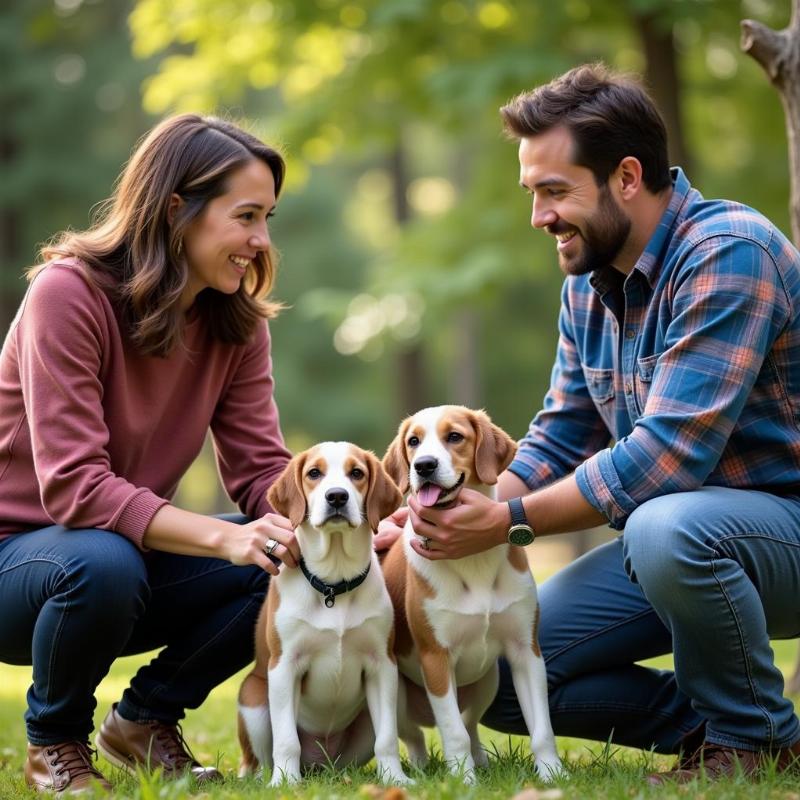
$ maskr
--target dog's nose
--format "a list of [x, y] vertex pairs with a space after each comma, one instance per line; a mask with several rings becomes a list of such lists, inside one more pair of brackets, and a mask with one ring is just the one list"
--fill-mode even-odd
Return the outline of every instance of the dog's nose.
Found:
[[349, 495], [346, 489], [340, 488], [331, 488], [326, 491], [325, 497], [330, 506], [337, 509], [343, 507], [347, 502], [349, 498]]
[[423, 456], [414, 461], [414, 468], [419, 476], [425, 478], [429, 477], [434, 473], [438, 466], [438, 459], [432, 456]]

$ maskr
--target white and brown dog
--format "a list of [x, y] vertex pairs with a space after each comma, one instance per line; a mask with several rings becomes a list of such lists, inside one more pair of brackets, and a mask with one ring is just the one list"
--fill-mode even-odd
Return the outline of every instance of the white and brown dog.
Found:
[[[401, 537], [394, 543], [382, 566], [395, 608], [395, 648], [401, 679], [398, 723], [400, 736], [407, 744], [412, 761], [423, 764], [428, 756], [419, 726], [435, 723], [440, 733], [445, 757], [453, 773], [463, 771], [466, 781], [475, 781], [474, 767], [488, 764], [477, 733], [478, 723], [495, 696], [498, 685], [497, 657], [504, 655], [511, 666], [513, 682], [530, 736], [538, 775], [546, 781], [562, 773], [549, 716], [545, 668], [537, 637], [539, 614], [536, 587], [523, 549], [505, 544], [475, 555], [453, 560], [427, 560], [409, 546], [414, 533], [410, 518]], [[498, 475], [509, 465], [516, 451], [516, 443], [483, 413], [458, 406], [427, 408], [404, 420], [382, 463], [404, 492], [410, 489], [425, 507], [445, 507], [454, 502], [463, 486], [495, 498]]]
[[261, 767], [272, 768], [272, 785], [300, 780], [303, 769], [320, 764], [359, 765], [375, 757], [383, 781], [407, 783], [399, 758], [396, 715], [398, 674], [393, 652], [393, 610], [372, 542], [379, 521], [400, 506], [401, 495], [375, 455], [346, 442], [325, 442], [295, 456], [268, 493], [269, 504], [292, 522], [302, 555], [299, 569], [283, 569], [271, 582], [256, 628], [256, 665], [244, 680], [239, 693], [239, 737], [243, 755], [241, 775]]

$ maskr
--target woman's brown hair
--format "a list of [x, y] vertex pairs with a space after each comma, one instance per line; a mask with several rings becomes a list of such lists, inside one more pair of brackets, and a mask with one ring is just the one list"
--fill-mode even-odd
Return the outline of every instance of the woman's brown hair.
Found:
[[[286, 165], [279, 153], [230, 122], [213, 117], [184, 114], [166, 119], [143, 137], [118, 180], [113, 195], [101, 205], [97, 220], [86, 232], [65, 231], [41, 249], [42, 262], [67, 257], [79, 258], [88, 268], [88, 275], [111, 299], [121, 313], [125, 329], [135, 347], [143, 354], [165, 356], [181, 341], [184, 319], [180, 301], [189, 276], [187, 266], [181, 255], [183, 233], [190, 222], [203, 212], [209, 201], [225, 193], [228, 176], [254, 158], [264, 162], [274, 177], [276, 198], [281, 191]], [[273, 317], [282, 306], [267, 299], [275, 277], [275, 254], [265, 250], [252, 261], [238, 291], [230, 296], [210, 289], [199, 293], [194, 304], [215, 338], [228, 343], [243, 344], [250, 338], [261, 319]], [[183, 201], [169, 222], [170, 198], [176, 193]], [[29, 280], [47, 265], [41, 263], [27, 271]]]

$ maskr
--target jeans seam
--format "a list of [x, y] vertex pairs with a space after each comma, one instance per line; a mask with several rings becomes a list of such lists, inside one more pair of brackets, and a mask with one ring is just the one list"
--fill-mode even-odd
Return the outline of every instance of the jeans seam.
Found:
[[[51, 698], [50, 693], [54, 684], [56, 659], [52, 656], [58, 649], [65, 624], [66, 618], [69, 613], [70, 607], [69, 594], [65, 601], [65, 606], [60, 616], [53, 639], [48, 666], [48, 690], [46, 702], [39, 715], [41, 716], [48, 711], [51, 705]], [[73, 588], [73, 584], [69, 579], [67, 570], [58, 561], [52, 560], [60, 567], [62, 574], [62, 580], [66, 580], [67, 588], [70, 593]]]
[[754, 538], [763, 539], [793, 548], [800, 548], [800, 542], [793, 542], [763, 531], [746, 531], [730, 534], [728, 534], [718, 537], [717, 542], [719, 546], [727, 541], [748, 538]]
[[594, 638], [598, 637], [649, 614], [655, 614], [655, 610], [652, 607], [638, 612], [635, 614], [617, 621], [612, 624], [596, 630], [577, 639], [573, 640], [548, 654], [545, 658], [546, 663], [568, 651]]
[[579, 702], [581, 703], [562, 704], [558, 704], [551, 707], [551, 713], [573, 713], [589, 711], [608, 710], [631, 712], [639, 714], [643, 716], [656, 717], [663, 720], [670, 721], [675, 721], [674, 715], [662, 712], [658, 709], [646, 708], [637, 705], [615, 702]]
[[774, 734], [774, 730], [769, 712], [763, 705], [752, 677], [752, 666], [749, 657], [749, 650], [747, 646], [745, 634], [740, 622], [738, 614], [734, 604], [723, 583], [717, 574], [716, 567], [716, 558], [712, 557], [710, 561], [712, 575], [730, 610], [738, 633], [738, 637], [745, 669], [747, 681], [755, 707], [759, 709], [764, 717], [767, 730], [769, 734], [766, 740], [771, 741]]
[[149, 711], [153, 702], [161, 693], [181, 675], [184, 670], [196, 657], [207, 649], [215, 642], [237, 622], [251, 607], [255, 602], [262, 603], [262, 599], [255, 600], [251, 598], [238, 614], [231, 618], [226, 625], [217, 632], [215, 636], [206, 641], [203, 646], [196, 650], [189, 656], [181, 662], [170, 678], [168, 683], [155, 687], [144, 699], [144, 703]]
[[218, 566], [201, 573], [196, 574], [174, 582], [159, 584], [157, 588], [152, 589], [153, 593], [172, 588], [201, 579], [205, 579], [212, 574], [237, 567], [231, 563], [223, 562]]

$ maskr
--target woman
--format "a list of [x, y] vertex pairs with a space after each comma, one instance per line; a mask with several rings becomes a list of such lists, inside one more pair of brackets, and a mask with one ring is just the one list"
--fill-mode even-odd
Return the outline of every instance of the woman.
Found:
[[[125, 169], [99, 223], [83, 233], [66, 233], [42, 251], [43, 263], [29, 271], [29, 287], [0, 354], [0, 656], [0, 661], [33, 665], [33, 682], [28, 693], [26, 781], [40, 791], [76, 792], [95, 782], [110, 787], [93, 763], [89, 746], [95, 689], [117, 656], [164, 648], [137, 675], [104, 720], [97, 745], [112, 762], [125, 767], [162, 767], [168, 776], [191, 771], [200, 781], [220, 778], [217, 770], [200, 766], [184, 744], [178, 723], [187, 708], [197, 708], [213, 688], [252, 660], [254, 623], [271, 573], [276, 574], [278, 560], [293, 568], [300, 555], [288, 520], [269, 511], [264, 494], [288, 461], [274, 401], [267, 321], [279, 308], [265, 299], [275, 275], [268, 228], [285, 173], [280, 155], [237, 127], [218, 119], [184, 115], [166, 120], [145, 137]], [[179, 509], [169, 502], [178, 482], [200, 450], [210, 427], [222, 480], [246, 519], [217, 519]]]

